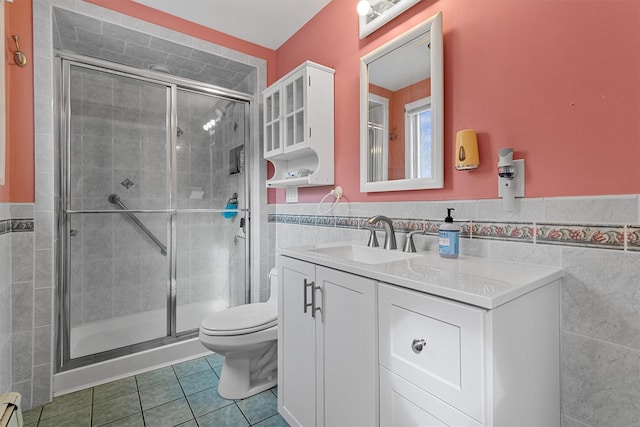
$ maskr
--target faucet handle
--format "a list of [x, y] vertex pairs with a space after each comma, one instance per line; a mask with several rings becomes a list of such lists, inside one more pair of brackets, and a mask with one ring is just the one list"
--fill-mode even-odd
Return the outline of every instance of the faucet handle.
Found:
[[415, 231], [408, 233], [403, 249], [404, 252], [416, 252], [416, 249], [413, 240], [413, 236], [416, 234], [423, 234], [426, 232], [422, 230], [418, 230], [420, 231]]
[[365, 228], [370, 231], [370, 233], [367, 245], [369, 247], [379, 247], [379, 245], [375, 231], [375, 228], [371, 226], [366, 226]]

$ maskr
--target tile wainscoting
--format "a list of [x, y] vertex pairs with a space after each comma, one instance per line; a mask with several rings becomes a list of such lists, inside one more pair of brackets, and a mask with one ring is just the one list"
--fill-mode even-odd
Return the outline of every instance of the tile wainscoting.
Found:
[[268, 216], [271, 253], [270, 262], [274, 264], [278, 248], [342, 241], [358, 241], [366, 244], [369, 233], [362, 227], [368, 217], [379, 214], [392, 218], [397, 232], [398, 247], [402, 247], [406, 231], [425, 230], [425, 236], [414, 236], [417, 250], [438, 251], [437, 231], [447, 207], [455, 208], [454, 217], [461, 228], [460, 254], [562, 267], [566, 272], [562, 282], [561, 326], [563, 427], [629, 426], [640, 425], [640, 269], [640, 212], [638, 195], [617, 196], [535, 199], [517, 200], [517, 211], [504, 213], [501, 200], [489, 200], [381, 203], [360, 203], [340, 202], [332, 215], [318, 215], [317, 204], [290, 204], [272, 205]]
[[0, 256], [2, 260], [2, 278], [0, 282], [0, 358], [0, 390], [21, 392], [23, 407], [29, 408], [33, 402], [45, 402], [49, 400], [49, 394], [52, 370], [51, 360], [52, 356], [53, 323], [52, 312], [52, 288], [50, 283], [44, 284], [39, 278], [39, 267], [35, 261], [36, 222], [33, 204], [4, 204], [1, 212], [0, 221]]

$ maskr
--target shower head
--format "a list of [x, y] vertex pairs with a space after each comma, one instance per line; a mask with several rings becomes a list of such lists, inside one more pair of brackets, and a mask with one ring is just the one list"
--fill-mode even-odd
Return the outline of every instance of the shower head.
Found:
[[120, 197], [116, 194], [112, 194], [108, 196], [108, 201], [113, 204], [115, 204], [119, 202], [120, 201]]

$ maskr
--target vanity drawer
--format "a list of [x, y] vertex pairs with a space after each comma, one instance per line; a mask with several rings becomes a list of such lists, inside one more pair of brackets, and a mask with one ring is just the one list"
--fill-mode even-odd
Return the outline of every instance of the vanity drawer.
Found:
[[[484, 377], [483, 326], [485, 311], [481, 309], [394, 286], [379, 284], [379, 291], [379, 360], [380, 365], [477, 420], [484, 421]], [[422, 349], [419, 342], [423, 342]]]
[[380, 366], [380, 427], [395, 427], [399, 426], [408, 427], [443, 427], [447, 426], [466, 427], [481, 427], [482, 424], [460, 412], [428, 393]]

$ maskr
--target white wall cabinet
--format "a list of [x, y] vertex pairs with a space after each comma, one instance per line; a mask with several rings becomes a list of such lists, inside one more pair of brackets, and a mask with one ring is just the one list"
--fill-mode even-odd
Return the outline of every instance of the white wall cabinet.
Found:
[[267, 187], [331, 185], [334, 181], [334, 69], [307, 61], [276, 82], [263, 92], [264, 104], [264, 157], [273, 163], [275, 171], [271, 179], [267, 179]]
[[376, 281], [286, 257], [278, 257], [278, 267], [280, 275], [279, 304], [278, 369], [278, 406], [281, 414], [291, 426], [373, 426], [378, 424], [377, 340], [376, 335]]

